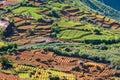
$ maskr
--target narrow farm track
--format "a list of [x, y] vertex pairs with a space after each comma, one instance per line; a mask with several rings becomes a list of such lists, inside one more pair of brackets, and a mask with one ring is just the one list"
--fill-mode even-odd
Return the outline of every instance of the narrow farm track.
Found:
[[84, 44], [82, 43], [71, 43], [67, 42], [65, 43], [61, 43], [57, 42], [59, 43], [39, 43], [28, 45], [18, 46], [18, 49], [27, 49], [32, 47], [41, 46], [54, 46], [61, 45], [74, 44]]

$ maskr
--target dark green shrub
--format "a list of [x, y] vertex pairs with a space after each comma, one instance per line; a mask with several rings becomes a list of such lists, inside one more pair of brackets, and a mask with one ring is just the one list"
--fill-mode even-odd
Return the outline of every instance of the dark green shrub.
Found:
[[50, 34], [51, 39], [52, 38], [56, 38], [57, 36], [58, 35], [54, 32]]
[[97, 45], [93, 46], [94, 49], [105, 50], [107, 50], [108, 49], [106, 45], [104, 44], [99, 44], [101, 45]]
[[17, 48], [17, 44], [15, 43], [9, 42], [11, 43], [3, 43], [5, 44], [1, 47], [0, 48], [0, 52], [7, 51], [15, 51]]
[[57, 34], [60, 32], [60, 26], [59, 28], [58, 24], [54, 24], [51, 29], [52, 31], [53, 32]]
[[11, 65], [7, 58], [3, 57], [1, 57], [0, 60], [2, 67], [2, 69], [8, 69], [13, 67], [12, 64]]
[[54, 8], [52, 11], [52, 13], [53, 17], [60, 18], [59, 14], [58, 13]]
[[120, 58], [119, 57], [117, 58], [113, 58], [112, 62], [111, 63], [112, 66], [117, 69], [120, 69]]
[[51, 80], [59, 80], [61, 79], [57, 76], [53, 75], [49, 77], [50, 79]]

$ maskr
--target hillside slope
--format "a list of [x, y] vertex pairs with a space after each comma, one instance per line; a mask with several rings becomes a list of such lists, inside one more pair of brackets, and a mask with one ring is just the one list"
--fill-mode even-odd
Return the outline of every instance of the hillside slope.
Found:
[[89, 6], [85, 5], [79, 0], [73, 0], [75, 1], [71, 0], [66, 0], [65, 3], [69, 3], [68, 4], [77, 8], [79, 8], [86, 11], [91, 11], [92, 10]]
[[99, 2], [101, 1], [93, 0], [79, 0], [82, 2], [86, 5], [93, 9], [102, 13], [105, 15], [110, 17], [116, 20], [120, 21], [120, 12], [114, 9], [109, 6], [105, 5], [106, 4]]
[[96, 11], [101, 13], [104, 14], [104, 15], [114, 19], [118, 21], [120, 21], [120, 12], [105, 4], [97, 0], [78, 0], [70, 1], [72, 0], [67, 0], [65, 1], [70, 3], [67, 3], [78, 8], [88, 11]]

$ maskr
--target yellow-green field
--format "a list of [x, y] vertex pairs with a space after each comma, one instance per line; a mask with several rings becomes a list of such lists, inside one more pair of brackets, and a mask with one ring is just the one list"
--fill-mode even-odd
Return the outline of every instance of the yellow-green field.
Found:
[[[61, 78], [61, 80], [64, 76], [67, 80], [75, 80], [75, 76], [72, 74], [65, 73], [61, 71], [58, 71], [50, 69], [46, 69], [46, 70], [38, 68], [31, 67], [27, 66], [19, 65], [15, 68], [16, 72], [20, 72], [22, 70], [27, 70], [27, 72], [21, 73], [19, 73], [18, 77], [19, 75], [20, 79], [24, 79], [35, 80], [49, 80], [49, 76], [51, 75], [55, 75]], [[35, 74], [30, 77], [29, 74], [30, 76], [30, 72], [34, 72], [35, 70]]]

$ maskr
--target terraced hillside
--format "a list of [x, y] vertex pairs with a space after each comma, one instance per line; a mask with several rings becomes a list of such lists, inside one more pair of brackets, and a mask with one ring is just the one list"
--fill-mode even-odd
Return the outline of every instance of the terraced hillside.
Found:
[[[106, 44], [111, 43], [113, 42], [110, 42], [116, 40], [117, 43], [117, 39], [119, 43], [119, 36], [118, 34], [120, 33], [114, 34], [114, 30], [114, 29], [119, 30], [119, 22], [117, 26], [116, 22], [114, 20], [98, 14], [93, 14], [89, 12], [83, 11], [73, 7], [69, 7], [65, 8], [65, 9], [61, 11], [61, 15], [63, 18], [56, 22], [57, 26], [55, 25], [53, 26], [53, 30], [55, 28], [54, 32], [55, 32], [59, 35], [56, 36], [61, 39], [71, 41], [75, 41], [89, 43], [98, 44], [96, 43], [101, 43], [105, 42]], [[60, 32], [56, 32], [57, 29]], [[114, 35], [115, 36], [112, 36], [112, 32]], [[57, 28], [54, 27], [59, 27]], [[108, 30], [109, 29], [111, 30]]]
[[96, 11], [101, 13], [116, 20], [119, 21], [120, 21], [119, 16], [120, 18], [120, 12], [107, 5], [106, 5], [103, 3], [97, 0], [74, 0], [73, 2], [69, 0], [66, 1], [70, 2], [67, 4], [71, 4], [71, 5], [81, 9], [84, 9], [90, 11]]
[[[7, 1], [1, 0], [5, 3], [0, 5], [0, 64], [0, 79], [8, 79], [15, 80], [119, 80], [120, 78], [120, 38], [120, 25], [119, 20], [120, 16], [119, 15], [120, 13], [112, 8], [102, 3], [97, 0], [21, 0], [19, 3], [19, 0], [14, 1], [10, 0], [5, 0]], [[10, 2], [12, 4], [5, 5]]]
[[[114, 30], [106, 30], [109, 29], [118, 29], [119, 31], [119, 23], [118, 23], [114, 20], [100, 14], [90, 12], [86, 10], [84, 12], [82, 8], [80, 9], [70, 6], [64, 3], [59, 3], [58, 1], [57, 3], [51, 2], [53, 1], [44, 4], [37, 2], [30, 1], [26, 3], [29, 5], [26, 5], [23, 2], [23, 4], [17, 8], [11, 9], [11, 12], [7, 12], [4, 16], [6, 16], [13, 22], [16, 27], [14, 29], [14, 34], [11, 36], [5, 38], [6, 41], [16, 41], [18, 45], [23, 45], [36, 43], [45, 42], [61, 42], [59, 41], [63, 39], [63, 41], [67, 39], [73, 41], [89, 43], [91, 41], [93, 42], [91, 43], [96, 43], [96, 41], [102, 43], [114, 43], [119, 42], [119, 33], [114, 33]], [[74, 34], [74, 32], [78, 32], [78, 34]], [[100, 36], [103, 39], [99, 40]], [[74, 30], [73, 32], [71, 31], [69, 31], [73, 29]], [[94, 39], [91, 39], [91, 37], [94, 37]], [[106, 28], [105, 32], [104, 29], [104, 28]], [[110, 33], [109, 35], [106, 33]], [[71, 32], [70, 35], [69, 33], [69, 32]], [[53, 6], [54, 8], [54, 9], [52, 8]], [[114, 36], [111, 35], [114, 34]], [[54, 26], [57, 25], [56, 27]], [[98, 28], [101, 27], [100, 29]], [[54, 39], [52, 38], [55, 37]], [[20, 41], [22, 40], [23, 42]], [[49, 9], [50, 7], [50, 11]], [[67, 35], [68, 33], [69, 35]], [[32, 7], [33, 6], [35, 7]], [[44, 6], [46, 7], [43, 7]], [[98, 35], [99, 34], [101, 35]], [[41, 39], [43, 40], [40, 40]]]

